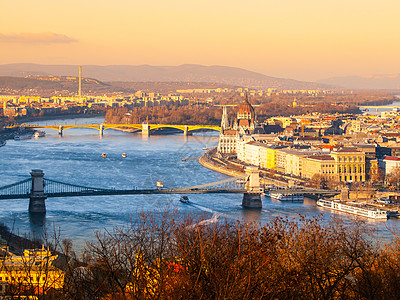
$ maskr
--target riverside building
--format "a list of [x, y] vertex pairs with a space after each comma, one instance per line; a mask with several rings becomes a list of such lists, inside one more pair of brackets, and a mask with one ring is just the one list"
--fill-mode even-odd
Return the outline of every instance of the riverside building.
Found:
[[232, 127], [228, 127], [226, 111], [224, 107], [221, 125], [221, 131], [219, 139], [218, 149], [218, 153], [221, 155], [228, 154], [233, 155], [237, 155], [237, 143], [238, 139], [242, 136], [250, 133], [254, 131], [255, 127], [255, 114], [254, 109], [248, 100], [247, 95], [246, 96], [245, 101], [240, 107], [235, 121]]

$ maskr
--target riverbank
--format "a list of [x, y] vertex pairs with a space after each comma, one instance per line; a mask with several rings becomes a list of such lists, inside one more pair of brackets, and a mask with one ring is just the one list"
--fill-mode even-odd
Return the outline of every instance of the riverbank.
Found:
[[[245, 174], [245, 170], [246, 166], [252, 166], [239, 161], [225, 159], [217, 157], [217, 147], [201, 155], [198, 161], [203, 166], [214, 171], [230, 176], [235, 177]], [[282, 186], [290, 186], [294, 184], [303, 186], [307, 186], [307, 181], [301, 178], [291, 176], [291, 175], [281, 173], [273, 172], [270, 170], [259, 168], [260, 175], [264, 184], [270, 184]]]
[[235, 177], [243, 175], [245, 173], [243, 169], [238, 166], [232, 165], [215, 157], [216, 152], [218, 148], [214, 148], [203, 154], [198, 160], [201, 165], [207, 168], [220, 173], [230, 176]]
[[42, 241], [38, 240], [32, 240], [31, 238], [27, 237], [22, 237], [18, 235], [13, 233], [5, 224], [0, 224], [0, 246], [3, 247], [8, 247], [8, 250], [13, 253], [21, 255], [23, 253], [24, 249], [27, 249], [40, 248], [42, 244]]
[[[51, 115], [40, 117], [27, 117], [17, 118], [16, 121], [17, 124], [22, 124], [28, 122], [32, 122], [49, 121], [54, 120], [77, 119], [87, 119], [99, 117], [104, 117], [105, 113], [88, 114], [80, 113], [78, 114], [59, 114]], [[33, 134], [35, 130], [27, 128], [22, 129], [18, 127], [14, 128], [6, 128], [0, 129], [0, 140], [6, 140], [13, 139], [17, 135], [30, 133]]]
[[17, 128], [9, 128], [1, 130], [0, 131], [0, 140], [6, 140], [13, 139], [18, 135], [33, 135], [35, 131], [35, 130], [29, 128], [27, 129], [21, 130], [21, 128]]

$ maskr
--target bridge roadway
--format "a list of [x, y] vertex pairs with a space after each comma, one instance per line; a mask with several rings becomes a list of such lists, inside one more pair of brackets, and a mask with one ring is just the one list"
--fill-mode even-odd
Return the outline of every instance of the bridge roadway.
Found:
[[45, 213], [46, 209], [45, 204], [45, 199], [55, 197], [73, 197], [96, 196], [119, 195], [141, 195], [164, 194], [209, 194], [214, 193], [239, 194], [243, 194], [243, 200], [242, 205], [246, 207], [257, 208], [262, 208], [262, 203], [260, 195], [264, 192], [287, 194], [328, 194], [333, 195], [339, 193], [338, 191], [292, 187], [291, 188], [285, 187], [279, 188], [276, 187], [265, 189], [265, 185], [260, 185], [260, 178], [258, 168], [248, 168], [245, 175], [226, 179], [211, 183], [187, 187], [168, 189], [169, 188], [143, 189], [120, 189], [91, 187], [67, 183], [55, 180], [44, 178], [44, 174], [42, 170], [32, 170], [31, 177], [15, 183], [0, 187], [0, 199], [18, 199], [29, 198], [29, 211], [35, 213]]
[[132, 132], [137, 132], [141, 131], [143, 135], [149, 136], [152, 130], [167, 128], [172, 128], [180, 130], [185, 134], [183, 135], [189, 135], [192, 131], [199, 130], [209, 130], [220, 131], [222, 127], [215, 125], [184, 125], [162, 124], [150, 124], [146, 123], [138, 124], [110, 124], [103, 123], [99, 124], [63, 125], [13, 125], [7, 128], [12, 128], [49, 129], [53, 129], [58, 131], [59, 135], [63, 135], [63, 131], [67, 129], [80, 128], [86, 128], [98, 130], [102, 137], [104, 130], [109, 129], [122, 128], [120, 129], [128, 128], [132, 129]]
[[[105, 190], [89, 190], [83, 191], [61, 192], [55, 192], [45, 193], [46, 198], [65, 197], [99, 196], [116, 195], [140, 195], [163, 194], [213, 194], [217, 193], [222, 194], [243, 194], [248, 192], [246, 188], [232, 189], [225, 189], [213, 188], [209, 189], [187, 188], [177, 188], [175, 189], [142, 189], [120, 190], [113, 189]], [[269, 193], [292, 194], [322, 194], [331, 195], [338, 194], [338, 191], [317, 189], [302, 189], [284, 188], [282, 189], [272, 188], [270, 189], [260, 189], [259, 193]], [[23, 194], [16, 194], [0, 195], [0, 200], [11, 199], [22, 199], [31, 197], [31, 193], [27, 193]]]

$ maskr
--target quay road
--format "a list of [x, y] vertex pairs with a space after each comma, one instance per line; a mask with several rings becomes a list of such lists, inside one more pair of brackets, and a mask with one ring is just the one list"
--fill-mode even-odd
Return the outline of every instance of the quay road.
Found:
[[99, 130], [100, 137], [104, 135], [104, 130], [109, 129], [113, 129], [117, 128], [124, 129], [130, 129], [131, 132], [141, 132], [143, 136], [149, 136], [152, 131], [159, 129], [172, 128], [177, 129], [182, 131], [185, 136], [190, 135], [193, 131], [200, 130], [207, 130], [220, 131], [222, 127], [215, 125], [183, 125], [161, 124], [150, 124], [146, 123], [138, 124], [112, 124], [103, 123], [99, 124], [93, 124], [71, 125], [13, 125], [7, 128], [47, 129], [52, 129], [57, 130], [60, 136], [64, 135], [63, 134], [64, 130], [68, 129], [79, 128], [87, 128]]

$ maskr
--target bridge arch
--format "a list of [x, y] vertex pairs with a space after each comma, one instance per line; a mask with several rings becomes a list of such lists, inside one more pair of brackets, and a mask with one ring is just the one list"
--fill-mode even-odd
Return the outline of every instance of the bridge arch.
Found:
[[199, 130], [204, 130], [219, 131], [221, 130], [220, 126], [214, 125], [184, 125], [162, 124], [109, 124], [104, 123], [100, 124], [96, 124], [62, 125], [15, 125], [11, 127], [33, 128], [31, 129], [39, 128], [57, 130], [61, 136], [64, 130], [76, 128], [83, 128], [94, 129], [99, 131], [101, 136], [103, 135], [103, 131], [107, 129], [120, 128], [130, 128], [134, 130], [132, 132], [140, 132], [141, 130], [142, 134], [149, 134], [150, 131], [165, 128], [171, 128], [176, 129], [182, 131], [185, 135], [191, 132]]
[[150, 130], [164, 128], [172, 128], [180, 130], [184, 132], [185, 130], [190, 131], [205, 129], [216, 131], [220, 131], [221, 129], [221, 127], [216, 125], [181, 125], [161, 124], [149, 124]]

